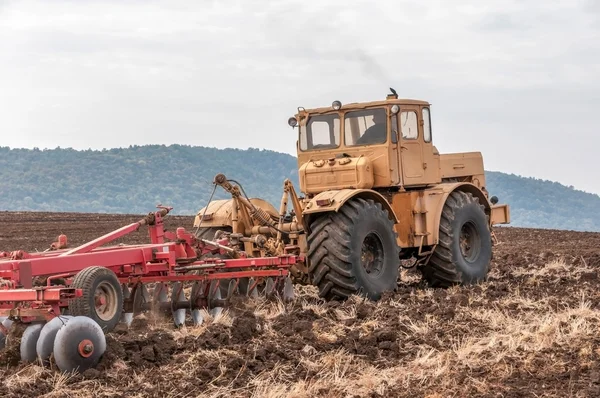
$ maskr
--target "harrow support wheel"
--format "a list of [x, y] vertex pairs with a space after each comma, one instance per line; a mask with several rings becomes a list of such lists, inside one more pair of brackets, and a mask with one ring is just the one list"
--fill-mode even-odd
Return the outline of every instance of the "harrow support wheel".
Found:
[[83, 290], [83, 296], [71, 300], [69, 304], [69, 314], [73, 316], [86, 316], [92, 319], [107, 333], [113, 330], [121, 318], [123, 306], [123, 292], [118, 279], [114, 272], [107, 268], [98, 266], [93, 266], [84, 269], [77, 274], [74, 279], [72, 285], [73, 288], [79, 288]]
[[312, 283], [319, 288], [319, 296], [328, 300], [337, 299], [345, 299], [354, 294], [363, 295], [374, 301], [379, 300], [382, 293], [396, 288], [399, 274], [399, 250], [394, 229], [394, 223], [389, 217], [387, 211], [378, 203], [360, 198], [352, 198], [336, 212], [325, 213], [312, 220], [310, 224], [311, 232], [308, 237], [308, 245], [309, 273]]
[[492, 237], [484, 207], [472, 194], [454, 190], [449, 196], [444, 206], [440, 222], [439, 237], [439, 242], [431, 258], [427, 264], [419, 268], [425, 280], [433, 287], [440, 287], [444, 288], [461, 284], [466, 285], [483, 281], [487, 276], [492, 254]]

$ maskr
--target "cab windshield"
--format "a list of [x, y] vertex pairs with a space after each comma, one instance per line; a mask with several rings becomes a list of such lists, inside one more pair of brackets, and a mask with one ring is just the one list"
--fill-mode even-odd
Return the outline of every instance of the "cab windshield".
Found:
[[[353, 111], [349, 111], [343, 114], [344, 132], [344, 144], [349, 147], [367, 145], [384, 144], [387, 140], [387, 114], [385, 108], [372, 108]], [[339, 114], [335, 113], [329, 114], [317, 114], [309, 116], [306, 123], [300, 126], [299, 131], [300, 150], [305, 151], [328, 149], [334, 149], [340, 147], [341, 131], [341, 122]], [[392, 125], [395, 126], [395, 114]]]
[[340, 143], [340, 119], [338, 114], [324, 114], [322, 115], [318, 115], [310, 116], [305, 125], [300, 125], [300, 149], [303, 151], [325, 149], [331, 149], [339, 147]]
[[348, 112], [344, 115], [345, 145], [350, 146], [365, 145], [382, 144], [386, 142], [387, 138], [387, 117], [385, 108], [375, 108]]

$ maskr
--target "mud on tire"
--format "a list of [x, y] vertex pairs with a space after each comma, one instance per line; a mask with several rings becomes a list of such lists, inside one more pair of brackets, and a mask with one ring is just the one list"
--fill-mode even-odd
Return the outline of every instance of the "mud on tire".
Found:
[[373, 300], [378, 300], [383, 292], [395, 289], [399, 273], [399, 249], [397, 245], [393, 221], [389, 219], [387, 211], [378, 203], [368, 199], [354, 198], [345, 203], [337, 212], [326, 213], [311, 221], [310, 226], [311, 232], [308, 237], [308, 249], [309, 271], [311, 282], [319, 288], [319, 295], [327, 300], [336, 299], [344, 299], [353, 294], [362, 294]]
[[492, 241], [489, 220], [484, 207], [475, 196], [469, 193], [457, 191], [450, 194], [443, 208], [439, 231], [439, 242], [428, 264], [419, 268], [425, 280], [433, 287], [449, 287], [453, 285], [467, 285], [476, 283], [486, 280], [492, 256]]

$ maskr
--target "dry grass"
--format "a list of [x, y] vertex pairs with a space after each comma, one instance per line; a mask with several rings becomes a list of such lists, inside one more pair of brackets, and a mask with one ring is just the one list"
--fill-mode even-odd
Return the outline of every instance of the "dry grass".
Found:
[[[127, 358], [119, 358], [99, 376], [62, 375], [35, 365], [23, 366], [15, 372], [5, 372], [2, 381], [4, 391], [16, 395], [34, 386], [43, 386], [45, 396], [76, 396], [247, 397], [362, 397], [415, 396], [438, 397], [487, 396], [590, 396], [600, 383], [597, 375], [600, 358], [600, 312], [597, 305], [598, 283], [578, 283], [580, 276], [597, 270], [583, 261], [576, 265], [562, 258], [542, 264], [525, 262], [520, 266], [493, 270], [490, 282], [474, 287], [457, 287], [441, 290], [418, 287], [407, 287], [375, 304], [356, 297], [336, 305], [325, 303], [317, 297], [313, 287], [298, 287], [296, 302], [291, 304], [276, 300], [253, 299], [214, 318], [204, 312], [204, 323], [197, 327], [186, 326], [176, 331], [168, 319], [148, 319], [147, 330], [138, 331], [140, 340], [148, 339], [158, 331], [167, 332], [181, 349], [175, 352], [170, 362], [148, 369], [140, 369]], [[216, 328], [233, 337], [233, 324], [240, 312], [248, 310], [258, 319], [255, 332], [246, 340], [230, 342], [216, 348], [201, 345], [207, 335], [221, 337]], [[409, 286], [417, 281], [414, 272], [403, 270], [403, 278]], [[303, 323], [309, 327], [299, 330], [293, 328]]]

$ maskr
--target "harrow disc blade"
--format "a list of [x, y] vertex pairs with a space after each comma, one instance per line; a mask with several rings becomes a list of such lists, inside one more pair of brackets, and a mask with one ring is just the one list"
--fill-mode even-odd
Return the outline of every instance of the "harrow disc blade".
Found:
[[207, 298], [206, 293], [207, 287], [206, 282], [194, 282], [192, 286], [190, 297], [190, 310], [193, 310], [201, 308], [205, 308], [207, 304], [206, 305]]
[[6, 344], [6, 339], [8, 332], [8, 331], [11, 327], [13, 323], [13, 321], [5, 317], [4, 318], [1, 323], [2, 327], [1, 329], [0, 327], [0, 349], [4, 349], [4, 348]]
[[42, 364], [46, 365], [50, 362], [48, 361], [53, 350], [56, 335], [60, 328], [70, 320], [73, 316], [66, 316], [62, 315], [54, 318], [45, 324], [41, 330], [36, 345], [36, 352], [37, 356], [42, 362]]
[[190, 297], [190, 306], [192, 321], [194, 326], [198, 326], [202, 324], [204, 320], [204, 318], [199, 308], [198, 308], [201, 304], [204, 308], [206, 302], [206, 298], [204, 296], [206, 290], [206, 286], [205, 282], [194, 282], [192, 286]]
[[36, 360], [37, 355], [36, 348], [40, 333], [44, 326], [44, 323], [31, 323], [24, 331], [21, 340], [20, 346], [20, 350], [21, 360], [25, 362], [32, 362]]
[[128, 327], [132, 325], [134, 314], [132, 313], [123, 313], [122, 315], [121, 322], [126, 324]]
[[161, 313], [161, 303], [169, 302], [167, 293], [168, 289], [166, 283], [157, 283], [154, 288], [153, 295], [153, 312], [157, 314]]
[[223, 308], [219, 306], [212, 307], [212, 300], [222, 300], [221, 289], [216, 285], [219, 281], [213, 281], [210, 285], [209, 293], [208, 298], [210, 313], [213, 318], [217, 316], [223, 312]]
[[203, 323], [204, 319], [200, 310], [196, 309], [194, 310], [192, 310], [191, 314], [194, 327], [195, 326], [199, 326]]
[[184, 325], [186, 312], [185, 308], [175, 309], [176, 302], [180, 302], [185, 301], [185, 295], [183, 290], [183, 286], [181, 282], [177, 282], [173, 285], [172, 292], [171, 300], [172, 306], [172, 313], [174, 322], [176, 327], [180, 327]]
[[[127, 324], [127, 326], [130, 326], [133, 320], [133, 312], [123, 312], [121, 317], [120, 322]], [[131, 297], [131, 292], [127, 285], [122, 283], [123, 299], [128, 301]]]
[[151, 298], [149, 292], [144, 284], [140, 284], [134, 289], [133, 306], [133, 314], [138, 315], [143, 312], [145, 312], [144, 308], [144, 304], [151, 302]]
[[289, 277], [285, 278], [283, 290], [283, 297], [284, 301], [293, 301], [294, 297], [295, 297], [293, 283], [290, 277], [288, 276]]
[[238, 291], [240, 295], [247, 296], [250, 284], [249, 286], [249, 278], [240, 278], [239, 280], [238, 287]]
[[265, 296], [269, 296], [273, 294], [275, 291], [275, 283], [273, 279], [273, 278], [270, 277], [266, 279], [265, 283], [264, 294]]
[[105, 336], [100, 326], [90, 318], [83, 316], [76, 316], [69, 320], [69, 322], [60, 328], [56, 335], [54, 343], [54, 358], [59, 369], [64, 372], [70, 372], [75, 371], [82, 372], [90, 368], [95, 367], [106, 348], [106, 341]]
[[255, 279], [251, 277], [248, 281], [248, 285], [246, 290], [246, 294], [248, 297], [257, 298], [258, 296], [258, 286], [256, 283]]
[[238, 282], [235, 282], [237, 281], [233, 279], [231, 280], [230, 280], [227, 291], [227, 295], [226, 299], [229, 300], [231, 299], [236, 292], [237, 291], [239, 291], [238, 286]]

